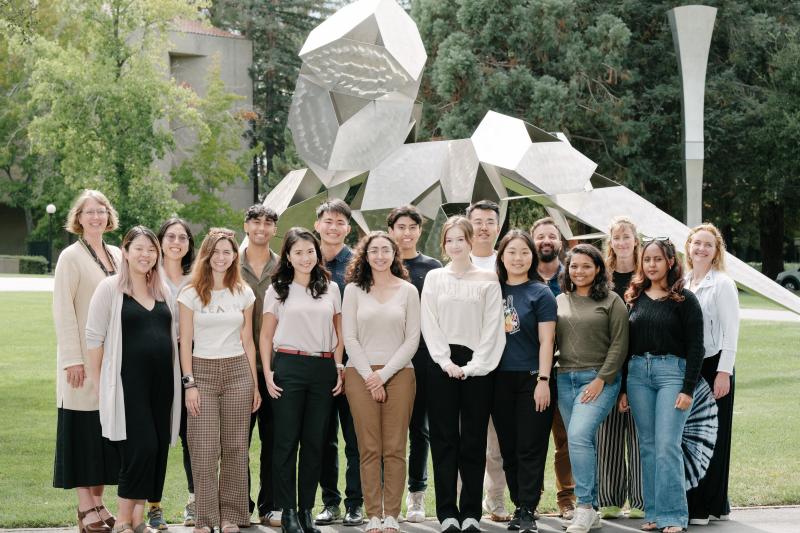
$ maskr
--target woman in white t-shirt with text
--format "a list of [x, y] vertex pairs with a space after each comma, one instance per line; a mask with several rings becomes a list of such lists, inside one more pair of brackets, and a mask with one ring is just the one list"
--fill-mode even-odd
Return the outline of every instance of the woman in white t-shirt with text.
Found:
[[180, 305], [180, 349], [186, 409], [188, 413], [187, 430], [194, 482], [196, 505], [196, 524], [193, 533], [212, 533], [213, 527], [220, 527], [223, 533], [239, 533], [238, 524], [249, 524], [249, 507], [247, 487], [250, 414], [259, 408], [261, 400], [256, 383], [255, 347], [252, 336], [252, 314], [255, 297], [251, 289], [240, 277], [238, 246], [232, 230], [212, 228], [204, 240], [193, 269], [191, 281], [178, 297]]

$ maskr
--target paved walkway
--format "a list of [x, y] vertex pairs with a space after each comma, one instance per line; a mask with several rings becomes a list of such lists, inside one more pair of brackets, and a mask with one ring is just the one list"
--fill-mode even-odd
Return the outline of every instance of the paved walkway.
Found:
[[[0, 292], [8, 291], [29, 292], [52, 292], [53, 288], [53, 278], [41, 277], [0, 277]], [[792, 322], [800, 324], [800, 315], [788, 311], [768, 309], [741, 309], [740, 313], [741, 319], [746, 320], [776, 321], [781, 322]]]
[[[695, 526], [690, 528], [693, 533], [800, 533], [800, 506], [775, 508], [757, 508], [737, 509], [732, 512], [731, 520], [726, 522], [713, 522], [705, 527]], [[643, 520], [618, 519], [602, 521], [602, 528], [591, 531], [598, 533], [627, 533], [638, 532]], [[401, 533], [436, 533], [440, 531], [438, 522], [431, 519], [421, 524], [401, 523]], [[560, 519], [546, 516], [538, 521], [539, 531], [546, 533], [563, 533]], [[33, 529], [0, 529], [0, 533], [74, 533], [75, 527], [67, 528]], [[340, 525], [319, 527], [323, 533], [362, 533], [362, 528], [344, 527]], [[485, 533], [504, 533], [506, 529], [505, 525], [483, 520], [480, 525]], [[261, 526], [254, 526], [243, 530], [244, 533], [279, 533], [281, 529]], [[191, 533], [193, 529], [180, 526], [171, 526], [168, 533]]]

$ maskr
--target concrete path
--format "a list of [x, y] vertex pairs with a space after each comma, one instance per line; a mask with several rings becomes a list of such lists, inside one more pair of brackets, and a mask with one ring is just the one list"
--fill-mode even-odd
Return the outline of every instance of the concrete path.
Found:
[[[730, 522], [713, 522], [706, 526], [690, 526], [692, 533], [800, 533], [800, 506], [775, 508], [756, 508], [736, 509], [732, 513]], [[603, 520], [601, 529], [592, 530], [593, 533], [629, 533], [638, 532], [643, 520], [622, 519]], [[438, 522], [431, 519], [420, 524], [401, 523], [401, 533], [438, 533], [440, 530]], [[561, 520], [555, 517], [547, 516], [538, 521], [539, 531], [545, 533], [562, 533]], [[0, 533], [74, 533], [75, 527], [70, 528], [26, 529], [0, 529]], [[364, 529], [335, 525], [319, 527], [323, 533], [361, 533]], [[480, 525], [485, 533], [506, 533], [506, 525], [483, 520]], [[244, 533], [279, 533], [281, 529], [261, 526], [254, 526], [243, 530]], [[168, 533], [192, 533], [192, 529], [181, 526], [171, 526]]]
[[[41, 277], [30, 277], [21, 276], [17, 277], [0, 277], [0, 292], [12, 291], [23, 292], [52, 292], [53, 288], [53, 278]], [[775, 321], [782, 322], [791, 322], [800, 324], [800, 315], [788, 311], [768, 309], [740, 309], [740, 319], [747, 320]]]

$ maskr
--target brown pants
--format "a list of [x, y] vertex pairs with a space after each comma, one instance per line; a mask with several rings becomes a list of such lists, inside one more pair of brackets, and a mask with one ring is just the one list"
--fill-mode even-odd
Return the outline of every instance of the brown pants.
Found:
[[219, 359], [192, 358], [192, 369], [199, 393], [200, 403], [200, 415], [195, 417], [188, 414], [187, 430], [196, 498], [196, 527], [219, 527], [223, 521], [241, 525], [249, 524], [248, 473], [249, 426], [254, 390], [253, 379], [246, 354], [234, 357]]
[[[402, 368], [385, 385], [387, 396], [384, 403], [375, 402], [367, 389], [364, 380], [354, 367], [346, 368], [345, 390], [355, 426], [360, 457], [360, 472], [365, 508], [368, 517], [399, 517], [406, 473], [406, 450], [409, 424], [413, 407], [416, 387], [414, 368]], [[381, 459], [383, 463], [383, 491], [381, 487]], [[383, 366], [373, 366], [372, 370], [378, 370]]]
[[567, 507], [574, 507], [576, 500], [574, 494], [575, 482], [572, 474], [569, 453], [566, 429], [558, 409], [555, 408], [552, 427], [552, 433], [555, 451], [554, 458], [554, 468], [556, 480], [557, 496], [557, 503], [560, 509]]

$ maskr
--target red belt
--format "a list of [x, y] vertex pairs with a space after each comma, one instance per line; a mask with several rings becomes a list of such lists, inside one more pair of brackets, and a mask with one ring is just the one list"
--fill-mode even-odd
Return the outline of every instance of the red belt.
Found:
[[334, 359], [334, 352], [307, 352], [299, 350], [295, 350], [280, 348], [275, 350], [278, 353], [293, 355], [309, 356], [314, 357], [319, 357], [325, 359]]

